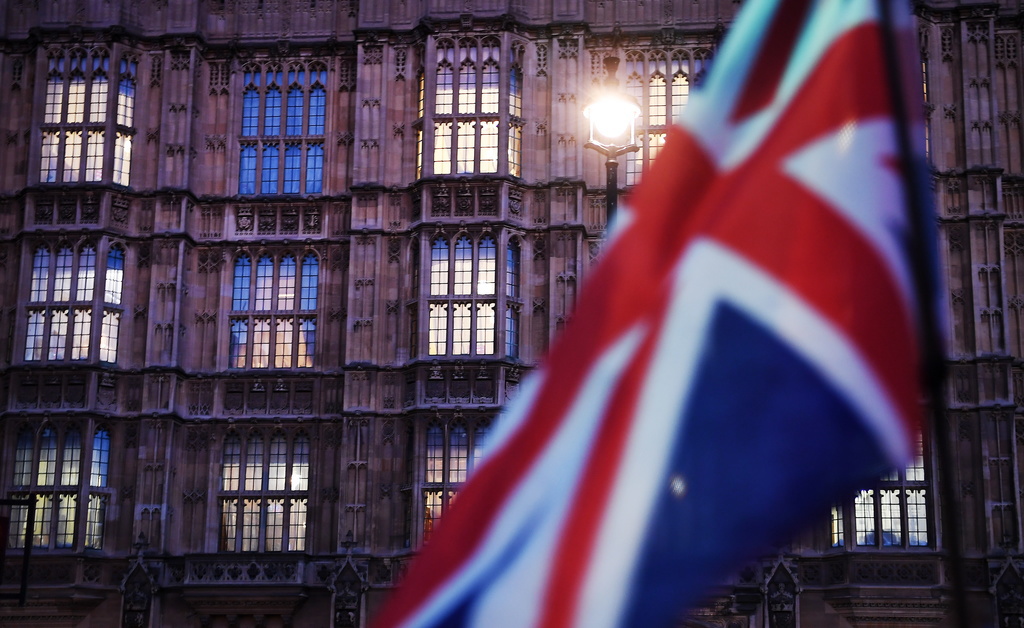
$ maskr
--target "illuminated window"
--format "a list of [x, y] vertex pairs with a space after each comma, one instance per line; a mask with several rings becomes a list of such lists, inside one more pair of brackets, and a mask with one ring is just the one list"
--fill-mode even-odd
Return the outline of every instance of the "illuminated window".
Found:
[[[49, 55], [42, 129], [39, 177], [40, 183], [56, 183], [101, 182], [104, 176], [105, 132], [110, 94], [109, 84], [110, 62], [109, 53], [101, 47], [88, 50], [73, 48], [69, 50], [54, 49]], [[133, 61], [130, 74], [136, 72]]]
[[930, 488], [925, 476], [925, 469], [923, 445], [919, 438], [916, 454], [912, 463], [902, 470], [895, 470], [882, 477], [875, 488], [861, 490], [855, 495], [852, 505], [852, 518], [844, 519], [845, 508], [839, 505], [833, 507], [831, 522], [832, 547], [843, 547], [847, 538], [853, 539], [854, 547], [888, 548], [926, 547], [930, 544], [929, 529], [930, 517], [928, 499]]
[[[102, 549], [104, 523], [109, 492], [107, 479], [110, 447], [110, 432], [104, 428], [95, 429], [91, 440], [92, 446], [88, 447], [81, 428], [72, 424], [62, 428], [46, 425], [36, 432], [25, 428], [18, 433], [13, 460], [13, 484], [8, 496], [18, 499], [29, 499], [33, 501], [35, 523], [32, 531], [33, 546], [42, 549], [83, 548]], [[11, 511], [11, 524], [6, 541], [9, 548], [23, 548], [29, 506], [12, 506]], [[83, 503], [86, 509], [85, 528], [80, 530], [79, 507]]]
[[668, 127], [685, 109], [689, 97], [690, 75], [698, 73], [706, 57], [707, 51], [675, 51], [671, 54], [658, 50], [644, 52], [633, 50], [626, 53], [627, 92], [639, 102], [644, 113], [642, 119], [638, 121], [638, 127], [647, 130], [638, 133], [638, 143], [641, 147], [641, 151], [628, 154], [625, 181], [625, 185], [634, 185], [639, 181], [643, 171], [657, 155], [664, 143]]
[[476, 466], [480, 463], [490, 428], [489, 419], [480, 419], [470, 426], [460, 420], [448, 424], [432, 423], [427, 426], [425, 436], [425, 460], [423, 494], [424, 501], [423, 540], [427, 540], [444, 511], [454, 500], [458, 491]]
[[[28, 320], [24, 358], [30, 361], [46, 359], [50, 361], [75, 360], [87, 360], [92, 356], [90, 352], [94, 333], [98, 331], [100, 342], [99, 359], [108, 362], [116, 362], [124, 276], [124, 249], [119, 245], [113, 245], [108, 251], [105, 268], [101, 271], [97, 266], [97, 252], [95, 246], [85, 243], [76, 249], [62, 244], [53, 255], [46, 247], [38, 247], [33, 256], [29, 295], [30, 302], [42, 305], [27, 310]], [[108, 306], [101, 315], [93, 316], [97, 278], [103, 283], [104, 301]]]
[[310, 463], [310, 439], [301, 432], [290, 438], [279, 430], [266, 439], [263, 435], [251, 434], [245, 442], [235, 433], [225, 439], [222, 452], [219, 496], [221, 527], [219, 550], [232, 552], [260, 552], [305, 551]]
[[315, 254], [309, 252], [300, 260], [293, 254], [287, 253], [277, 259], [266, 253], [257, 259], [254, 281], [251, 258], [244, 253], [235, 259], [232, 278], [232, 314], [228, 323], [228, 363], [230, 368], [308, 368], [313, 366], [316, 344], [319, 272], [319, 261]]
[[273, 62], [262, 65], [249, 63], [243, 70], [244, 84], [241, 103], [238, 193], [242, 195], [262, 194], [275, 195], [321, 194], [323, 190], [324, 140], [326, 121], [326, 65], [318, 60], [308, 63], [290, 62], [286, 74], [281, 64]]

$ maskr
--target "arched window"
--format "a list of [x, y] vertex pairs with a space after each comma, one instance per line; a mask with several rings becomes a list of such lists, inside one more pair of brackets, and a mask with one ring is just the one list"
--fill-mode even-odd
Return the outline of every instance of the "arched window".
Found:
[[[13, 485], [9, 493], [11, 498], [32, 500], [34, 523], [31, 532], [33, 546], [39, 549], [84, 547], [90, 549], [102, 549], [105, 518], [105, 506], [109, 498], [106, 478], [110, 447], [110, 434], [104, 427], [94, 431], [90, 449], [80, 427], [74, 424], [63, 427], [47, 424], [36, 434], [26, 428], [19, 432], [14, 457]], [[9, 548], [23, 548], [28, 517], [28, 506], [12, 506], [11, 523], [6, 543]], [[86, 504], [84, 535], [80, 533], [78, 504]], [[90, 482], [83, 482], [83, 465], [91, 465]], [[102, 469], [102, 482], [97, 481], [98, 469]]]
[[489, 420], [481, 417], [473, 426], [468, 426], [460, 420], [448, 425], [432, 422], [427, 425], [425, 435], [425, 460], [423, 494], [424, 503], [423, 540], [428, 540], [437, 522], [454, 499], [469, 475], [480, 462], [489, 431]]

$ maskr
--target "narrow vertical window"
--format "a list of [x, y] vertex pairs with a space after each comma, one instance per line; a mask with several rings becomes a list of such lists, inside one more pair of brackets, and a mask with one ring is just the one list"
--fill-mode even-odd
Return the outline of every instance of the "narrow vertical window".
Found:
[[278, 190], [278, 171], [279, 149], [275, 146], [265, 146], [263, 151], [260, 194], [276, 194]]
[[466, 355], [470, 354], [471, 314], [472, 305], [468, 303], [457, 303], [453, 305], [452, 338], [452, 355]]
[[90, 123], [104, 123], [106, 120], [107, 103], [109, 90], [109, 83], [106, 76], [93, 74], [90, 101], [90, 112], [89, 119]]
[[[119, 86], [117, 120], [117, 124], [124, 127], [132, 127], [134, 120], [135, 88], [135, 83], [133, 79], [129, 78], [122, 78]], [[122, 61], [122, 67], [124, 67], [124, 61]]]
[[280, 134], [281, 120], [281, 93], [279, 87], [272, 86], [267, 89], [264, 99], [264, 122], [263, 135], [276, 136]]
[[88, 501], [86, 527], [85, 534], [85, 547], [91, 549], [103, 549], [103, 532], [107, 499], [106, 495], [91, 494]]
[[269, 255], [262, 255], [257, 262], [255, 288], [255, 304], [254, 309], [258, 311], [267, 311], [271, 309], [273, 297], [273, 279], [274, 267], [272, 259]]
[[306, 173], [305, 194], [318, 194], [322, 192], [323, 176], [323, 168], [324, 150], [322, 144], [312, 144], [307, 147], [306, 162]]
[[65, 131], [65, 146], [63, 166], [63, 182], [78, 182], [80, 177], [81, 158], [82, 148], [82, 131]]
[[73, 260], [73, 254], [71, 248], [65, 247], [59, 250], [56, 257], [53, 292], [53, 301], [67, 301], [71, 299], [71, 284]]
[[521, 249], [518, 239], [510, 239], [506, 251], [506, 296], [513, 298], [519, 298], [520, 294], [520, 271]]
[[312, 88], [310, 95], [310, 106], [308, 128], [308, 135], [324, 135], [326, 104], [326, 90], [320, 86]]
[[480, 173], [496, 173], [498, 169], [498, 121], [494, 121], [482, 121], [480, 124], [480, 131], [481, 135], [480, 142]]
[[242, 512], [241, 549], [244, 552], [253, 552], [259, 550], [260, 523], [261, 513], [260, 505], [261, 499], [246, 499], [242, 500], [243, 505]]
[[52, 494], [37, 494], [35, 506], [35, 523], [33, 531], [33, 547], [41, 548], [45, 548], [49, 547], [53, 505], [53, 498]]
[[506, 310], [505, 328], [506, 336], [506, 355], [510, 358], [519, 358], [519, 311], [512, 305], [507, 305]]
[[65, 357], [68, 329], [68, 325], [69, 313], [68, 309], [53, 309], [50, 315], [50, 329], [49, 340], [48, 359], [53, 360], [63, 360]]
[[478, 295], [491, 295], [495, 294], [496, 277], [496, 247], [494, 239], [489, 236], [484, 236], [479, 242], [477, 287], [476, 291]]
[[296, 261], [294, 255], [285, 255], [281, 261], [279, 269], [279, 275], [277, 291], [277, 310], [290, 310], [294, 309], [295, 298], [296, 268]]
[[247, 491], [258, 491], [263, 490], [263, 473], [264, 467], [263, 463], [264, 449], [263, 441], [261, 437], [254, 434], [248, 439], [247, 443], [245, 461], [244, 488]]
[[427, 433], [426, 474], [425, 481], [429, 483], [443, 482], [444, 458], [444, 441], [442, 427], [435, 425], [428, 427]]
[[424, 115], [425, 109], [425, 74], [421, 69], [417, 74], [417, 117], [421, 119]]
[[131, 155], [132, 151], [132, 136], [118, 132], [116, 135], [115, 141], [114, 168], [113, 179], [116, 184], [128, 187], [130, 180]]
[[666, 125], [667, 109], [667, 103], [666, 82], [664, 76], [657, 74], [651, 78], [648, 88], [648, 125], [658, 127]]
[[511, 116], [522, 117], [522, 83], [523, 77], [521, 68], [513, 67], [510, 72], [510, 85], [509, 108], [509, 112]]
[[30, 310], [28, 313], [28, 322], [26, 336], [26, 343], [24, 359], [27, 361], [37, 361], [42, 359], [43, 342], [44, 334], [44, 312], [41, 310]]
[[298, 436], [293, 443], [293, 457], [291, 473], [289, 483], [291, 491], [304, 491], [308, 490], [310, 446], [310, 439], [304, 436]]
[[468, 440], [468, 435], [465, 427], [461, 425], [456, 425], [451, 430], [449, 438], [449, 458], [448, 481], [454, 483], [466, 481], [466, 475], [469, 455]]
[[856, 535], [856, 544], [859, 546], [871, 546], [875, 545], [875, 521], [874, 490], [862, 490], [857, 495], [854, 502], [854, 508]]
[[265, 536], [265, 551], [281, 551], [283, 542], [284, 526], [284, 500], [279, 498], [277, 499], [268, 499], [266, 509]]
[[448, 241], [443, 238], [438, 238], [432, 243], [431, 254], [431, 295], [444, 295], [448, 293], [449, 271], [449, 248]]
[[52, 486], [55, 482], [57, 451], [57, 439], [56, 432], [50, 427], [45, 427], [40, 434], [40, 439], [39, 462], [37, 468], [37, 484], [41, 486]]
[[232, 435], [225, 440], [222, 458], [221, 477], [221, 489], [227, 491], [239, 490], [241, 457], [241, 444], [238, 436]]
[[75, 525], [77, 510], [77, 494], [60, 494], [58, 497], [58, 505], [57, 530], [55, 544], [56, 548], [68, 548], [73, 546], [74, 542]]
[[44, 132], [42, 135], [42, 140], [40, 164], [40, 182], [45, 183], [52, 183], [57, 181], [57, 170], [59, 143], [58, 133], [54, 132]]
[[293, 321], [290, 319], [277, 319], [276, 324], [275, 347], [275, 368], [290, 368], [292, 363], [292, 353]]
[[472, 456], [473, 468], [477, 467], [485, 454], [489, 428], [486, 424], [478, 424], [475, 428], [473, 434], [473, 452]]
[[245, 73], [246, 83], [250, 85], [243, 93], [242, 110], [242, 126], [241, 135], [244, 137], [252, 137], [258, 135], [259, 105], [259, 94], [257, 89], [253, 83], [254, 78], [252, 72]]
[[509, 123], [509, 143], [508, 147], [509, 167], [509, 174], [517, 177], [521, 176], [521, 155], [522, 133], [522, 127], [518, 125]]
[[236, 543], [238, 499], [221, 499], [221, 540], [220, 547], [221, 551], [227, 551], [232, 552], [237, 550]]
[[457, 173], [462, 174], [471, 173], [475, 172], [475, 160], [476, 152], [475, 148], [476, 132], [476, 121], [458, 122], [457, 155]]
[[82, 445], [81, 432], [77, 429], [72, 428], [66, 431], [64, 441], [64, 446], [62, 454], [61, 469], [61, 479], [60, 484], [63, 486], [75, 486], [79, 484], [81, 471]]
[[256, 146], [248, 145], [242, 147], [240, 151], [239, 174], [239, 194], [255, 194], [256, 188]]
[[300, 189], [301, 149], [299, 145], [287, 145], [285, 149], [283, 191], [284, 194], [298, 194]]
[[258, 319], [254, 320], [252, 359], [252, 368], [269, 368], [270, 343], [270, 323], [269, 319]]
[[422, 177], [423, 171], [423, 129], [416, 129], [416, 178]]
[[671, 89], [672, 116], [673, 120], [677, 120], [684, 110], [688, 101], [689, 89], [688, 77], [683, 72], [677, 72], [673, 77]]
[[234, 368], [243, 368], [246, 366], [248, 331], [248, 321], [244, 319], [232, 319], [231, 323], [229, 345], [229, 367]]
[[470, 62], [466, 62], [460, 67], [459, 78], [459, 95], [458, 112], [461, 114], [472, 114], [476, 113], [476, 69]]
[[116, 305], [121, 303], [121, 299], [123, 286], [124, 266], [124, 250], [118, 247], [112, 247], [108, 253], [107, 264], [105, 279], [105, 302]]
[[30, 293], [30, 300], [34, 302], [45, 301], [46, 297], [49, 273], [50, 251], [44, 247], [40, 247], [36, 249], [33, 258], [33, 266]]
[[453, 293], [456, 295], [467, 295], [471, 293], [473, 264], [472, 253], [472, 245], [468, 237], [463, 236], [456, 241], [455, 252], [454, 279], [454, 289]]
[[85, 180], [88, 182], [98, 182], [102, 180], [103, 171], [104, 147], [104, 131], [89, 131], [88, 136], [86, 152], [86, 161]]
[[32, 434], [28, 429], [23, 429], [18, 436], [15, 453], [15, 466], [13, 482], [15, 486], [28, 486], [31, 482], [34, 440]]
[[438, 67], [437, 74], [437, 84], [435, 96], [435, 114], [444, 115], [450, 115], [453, 111], [453, 69], [446, 62]]
[[99, 358], [101, 362], [115, 363], [117, 360], [117, 356], [119, 337], [120, 312], [108, 310], [104, 310], [101, 326], [101, 334], [99, 352]]
[[293, 87], [288, 90], [287, 107], [286, 130], [286, 135], [295, 136], [302, 134], [303, 111], [303, 90], [299, 87]]
[[448, 122], [446, 123], [436, 122], [434, 130], [434, 174], [438, 175], [451, 174], [452, 123]]
[[92, 459], [90, 478], [90, 486], [100, 488], [108, 486], [109, 461], [111, 445], [111, 440], [109, 431], [101, 428], [96, 430], [93, 440]]
[[900, 494], [900, 489], [891, 490], [881, 489], [880, 494], [880, 509], [882, 532], [882, 546], [902, 546], [902, 532]]
[[493, 60], [485, 62], [483, 68], [481, 102], [480, 112], [484, 114], [497, 114], [499, 109], [499, 88], [500, 74], [498, 66]]
[[841, 505], [833, 505], [831, 509], [831, 547], [843, 547], [845, 542], [844, 539], [844, 531], [843, 510]]
[[312, 367], [315, 350], [316, 340], [316, 320], [311, 318], [301, 318], [299, 326], [297, 366], [303, 368]]
[[74, 314], [72, 344], [71, 360], [83, 360], [88, 358], [90, 346], [90, 339], [92, 315], [92, 311], [84, 308], [74, 309]]
[[96, 249], [92, 246], [85, 246], [80, 250], [79, 257], [79, 263], [76, 292], [76, 300], [81, 301], [92, 301], [95, 287], [96, 265]]
[[318, 260], [315, 255], [309, 254], [303, 258], [302, 267], [300, 306], [300, 310], [313, 310], [317, 309], [318, 293]]
[[443, 355], [446, 353], [447, 337], [447, 304], [439, 303], [431, 303], [429, 312], [428, 353], [431, 355]]
[[305, 551], [305, 536], [307, 513], [307, 498], [289, 499], [289, 519], [288, 542], [288, 551]]
[[79, 74], [72, 77], [69, 88], [67, 113], [66, 122], [70, 124], [79, 124], [84, 121], [85, 105], [85, 82], [84, 77]]
[[492, 302], [485, 302], [476, 304], [477, 310], [475, 349], [476, 355], [490, 355], [494, 353], [495, 337], [495, 304]]
[[283, 435], [277, 434], [271, 439], [269, 457], [267, 491], [283, 491], [286, 487], [287, 463], [287, 443]]
[[249, 301], [251, 274], [251, 259], [246, 255], [241, 255], [235, 262], [234, 269], [232, 295], [232, 311], [245, 311], [249, 309]]
[[58, 124], [62, 123], [64, 96], [64, 82], [60, 75], [51, 75], [48, 79], [44, 115], [44, 124]]

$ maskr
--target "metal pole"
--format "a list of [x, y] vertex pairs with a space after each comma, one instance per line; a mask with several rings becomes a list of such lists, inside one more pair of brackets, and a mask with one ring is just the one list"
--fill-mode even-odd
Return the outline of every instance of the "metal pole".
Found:
[[606, 193], [606, 230], [610, 228], [617, 212], [618, 188], [617, 180], [618, 170], [618, 161], [614, 158], [609, 156], [606, 162], [606, 172], [607, 176]]
[[[902, 168], [909, 181], [904, 187], [910, 221], [907, 239], [919, 310], [923, 348], [923, 377], [935, 433], [941, 517], [943, 528], [942, 543], [949, 553], [949, 567], [954, 623], [958, 628], [969, 628], [966, 589], [966, 567], [963, 551], [957, 476], [951, 446], [952, 432], [942, 407], [945, 401], [945, 358], [942, 339], [933, 309], [936, 303], [931, 248], [926, 239], [932, 232], [930, 221], [936, 220], [925, 198], [924, 185], [916, 175], [916, 152], [912, 149], [909, 129], [907, 104], [904, 99], [899, 51], [895, 35], [891, 0], [878, 0], [884, 54], [887, 68], [886, 79], [892, 102], [898, 152]], [[906, 4], [899, 4], [906, 11]]]

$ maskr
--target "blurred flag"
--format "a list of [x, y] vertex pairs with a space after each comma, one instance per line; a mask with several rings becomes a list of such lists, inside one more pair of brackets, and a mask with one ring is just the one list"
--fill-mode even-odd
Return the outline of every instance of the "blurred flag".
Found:
[[[887, 76], [897, 69], [885, 53], [885, 36], [875, 0], [757, 0], [747, 3], [719, 53], [709, 76], [630, 199], [630, 206], [578, 301], [575, 317], [542, 366], [501, 420], [494, 448], [443, 520], [376, 623], [377, 628], [442, 626], [580, 628], [665, 626], [733, 570], [827, 511], [827, 505], [910, 459], [921, 399], [915, 283], [906, 245], [911, 228], [906, 198], [912, 168], [897, 152], [897, 121]], [[901, 60], [914, 51], [909, 7], [895, 2]]]

